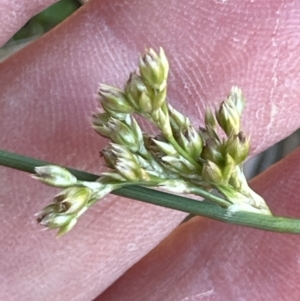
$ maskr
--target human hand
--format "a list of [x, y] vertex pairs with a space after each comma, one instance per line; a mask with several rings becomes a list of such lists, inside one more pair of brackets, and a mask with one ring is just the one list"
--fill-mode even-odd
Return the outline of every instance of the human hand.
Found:
[[[90, 129], [88, 119], [97, 104], [93, 97], [99, 82], [122, 86], [136, 64], [137, 54], [145, 48], [163, 46], [170, 61], [169, 98], [172, 105], [184, 112], [198, 125], [203, 119], [204, 106], [219, 104], [233, 84], [241, 87], [247, 99], [243, 128], [251, 137], [253, 155], [283, 138], [299, 127], [299, 74], [300, 61], [297, 47], [300, 41], [300, 34], [296, 23], [300, 9], [299, 5], [287, 1], [229, 2], [188, 2], [156, 1], [116, 2], [92, 0], [79, 11], [51, 32], [7, 60], [0, 67], [1, 88], [0, 92], [1, 128], [5, 130], [0, 138], [1, 148], [99, 174], [102, 165], [97, 153], [107, 142], [100, 138]], [[179, 227], [140, 262], [134, 265], [172, 231], [184, 217], [182, 213], [110, 195], [82, 217], [75, 229], [59, 240], [54, 239], [54, 232], [39, 232], [32, 215], [43, 207], [53, 195], [53, 189], [36, 184], [28, 175], [1, 167], [1, 212], [0, 287], [6, 300], [91, 300], [100, 294], [129, 268], [135, 266], [100, 296], [97, 300], [195, 300], [206, 297], [210, 300], [298, 300], [298, 236], [282, 235], [228, 225], [198, 217]], [[276, 214], [296, 215], [300, 212], [297, 202], [299, 173], [297, 169], [299, 158], [299, 150], [253, 182], [253, 188], [263, 196]], [[9, 28], [5, 25], [6, 35], [1, 35], [3, 43], [37, 8], [34, 4], [14, 1], [8, 11], [2, 4], [1, 14], [8, 20], [23, 6], [24, 14], [5, 24], [18, 24]]]

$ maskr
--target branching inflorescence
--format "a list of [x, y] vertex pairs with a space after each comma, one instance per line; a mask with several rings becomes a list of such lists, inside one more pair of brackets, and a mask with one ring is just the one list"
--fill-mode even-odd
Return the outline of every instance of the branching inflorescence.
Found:
[[[214, 112], [208, 108], [205, 113], [205, 127], [198, 129], [192, 126], [189, 119], [170, 105], [167, 101], [167, 82], [169, 65], [162, 47], [157, 55], [152, 49], [147, 50], [145, 54], [140, 60], [138, 71], [131, 74], [123, 90], [106, 85], [100, 85], [99, 92], [99, 101], [102, 107], [93, 115], [92, 124], [97, 133], [111, 141], [101, 152], [110, 171], [102, 173], [99, 179], [95, 182], [88, 182], [80, 181], [65, 169], [57, 166], [37, 167], [35, 178], [46, 184], [65, 189], [53, 199], [53, 203], [44, 208], [38, 215], [38, 222], [45, 227], [59, 229], [58, 235], [62, 235], [73, 228], [80, 216], [94, 203], [112, 191], [128, 185], [138, 185], [150, 187], [160, 187], [176, 193], [190, 193], [206, 197], [212, 202], [230, 211], [249, 211], [269, 215], [271, 214], [264, 200], [249, 187], [243, 173], [242, 165], [249, 153], [249, 140], [241, 130], [241, 116], [245, 103], [241, 90], [237, 87], [232, 88], [229, 95]], [[160, 133], [154, 137], [143, 132], [135, 118], [135, 113], [146, 119], [156, 126]], [[208, 192], [213, 189], [217, 190], [223, 195], [223, 199]]]

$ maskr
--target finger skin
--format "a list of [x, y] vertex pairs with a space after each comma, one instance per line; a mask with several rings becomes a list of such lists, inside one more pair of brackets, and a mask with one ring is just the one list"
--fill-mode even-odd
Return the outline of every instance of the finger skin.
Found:
[[[300, 299], [300, 287], [299, 283], [300, 271], [299, 263], [300, 245], [300, 236], [274, 233], [229, 225], [199, 217], [197, 217], [177, 228], [160, 244], [132, 268], [99, 297], [94, 301], [119, 300], [162, 300], [166, 301], [183, 300], [209, 300], [214, 301], [233, 300], [255, 300], [259, 301], [270, 300], [280, 300], [295, 301]], [[300, 217], [299, 197], [299, 188], [300, 172], [298, 167], [300, 163], [300, 149], [271, 168], [252, 182], [253, 187], [266, 199], [277, 214]]]
[[[299, 2], [285, 1], [246, 2], [242, 1], [221, 3], [204, 1], [186, 2], [158, 1], [90, 1], [80, 11], [54, 30], [3, 63], [0, 69], [1, 87], [0, 91], [1, 129], [6, 129], [0, 139], [1, 148], [61, 164], [97, 173], [101, 171], [102, 162], [98, 157], [98, 152], [107, 142], [97, 136], [90, 128], [88, 118], [97, 105], [93, 96], [100, 82], [122, 86], [136, 65], [137, 55], [145, 46], [164, 47], [170, 60], [169, 100], [178, 109], [190, 116], [195, 124], [201, 124], [205, 105], [218, 105], [233, 84], [241, 86], [248, 100], [244, 120], [245, 133], [251, 134], [253, 153], [259, 152], [299, 127], [299, 76], [300, 58], [297, 47], [300, 33], [296, 26], [299, 15]], [[35, 182], [22, 173], [1, 168], [1, 198], [3, 217], [0, 221], [0, 251], [1, 289], [8, 300], [91, 300], [103, 291], [162, 240], [184, 217], [182, 213], [111, 196], [96, 205], [83, 216], [75, 229], [60, 240], [55, 240], [53, 232], [40, 232], [32, 216], [49, 202], [56, 191]]]
[[26, 22], [32, 17], [56, 2], [57, 0], [6, 0], [0, 0], [0, 46], [4, 45]]

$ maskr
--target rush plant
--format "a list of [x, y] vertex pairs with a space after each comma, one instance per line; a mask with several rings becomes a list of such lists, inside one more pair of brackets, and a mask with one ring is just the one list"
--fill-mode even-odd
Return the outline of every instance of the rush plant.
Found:
[[[30, 171], [37, 165], [33, 177], [45, 184], [61, 188], [61, 192], [53, 198], [53, 202], [37, 213], [37, 220], [41, 225], [50, 229], [58, 229], [59, 236], [71, 230], [84, 212], [110, 192], [155, 204], [232, 223], [274, 231], [296, 233], [300, 233], [300, 220], [273, 216], [264, 199], [250, 188], [243, 172], [243, 164], [249, 154], [250, 140], [241, 128], [241, 118], [245, 103], [245, 99], [240, 88], [233, 87], [228, 95], [215, 110], [207, 108], [205, 114], [204, 127], [196, 127], [192, 125], [190, 119], [181, 112], [177, 111], [167, 100], [167, 84], [169, 65], [164, 51], [161, 47], [158, 53], [149, 48], [140, 59], [137, 72], [132, 72], [122, 90], [102, 83], [98, 91], [100, 107], [92, 117], [92, 126], [98, 134], [110, 140], [101, 152], [109, 170], [96, 177], [80, 172], [53, 165], [48, 165], [26, 158], [2, 152], [2, 164], [8, 166]], [[158, 132], [155, 136], [142, 130], [136, 118], [138, 114], [156, 127]], [[166, 194], [152, 188], [162, 188], [173, 193], [192, 194], [205, 198], [205, 200], [192, 200], [172, 194]], [[220, 196], [212, 193], [213, 189], [218, 191]], [[19, 161], [19, 166], [11, 164]]]

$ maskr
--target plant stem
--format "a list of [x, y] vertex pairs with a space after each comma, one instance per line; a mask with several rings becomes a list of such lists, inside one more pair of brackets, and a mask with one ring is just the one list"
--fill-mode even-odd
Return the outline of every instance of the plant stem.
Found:
[[180, 155], [186, 159], [192, 164], [200, 171], [202, 170], [201, 166], [183, 149], [182, 148], [175, 139], [174, 136], [166, 136], [167, 139]]
[[[228, 223], [251, 227], [269, 231], [289, 233], [300, 234], [300, 219], [289, 218], [285, 217], [279, 217], [242, 211], [232, 212], [228, 210], [212, 204], [191, 199], [180, 196], [165, 193], [151, 189], [137, 186], [129, 186], [114, 191], [111, 193], [121, 196], [130, 198], [149, 203], [181, 211], [210, 218]], [[16, 169], [27, 172], [34, 173], [34, 168], [37, 166], [49, 165], [48, 162], [39, 160], [0, 150], [0, 165]], [[69, 168], [67, 168], [70, 172], [80, 180], [87, 181], [95, 181], [100, 176]]]
[[192, 186], [194, 187], [190, 187], [191, 193], [192, 193], [199, 196], [206, 198], [215, 203], [221, 206], [222, 207], [226, 208], [231, 205], [233, 204], [227, 200], [214, 195], [211, 193], [200, 188], [196, 186]]

